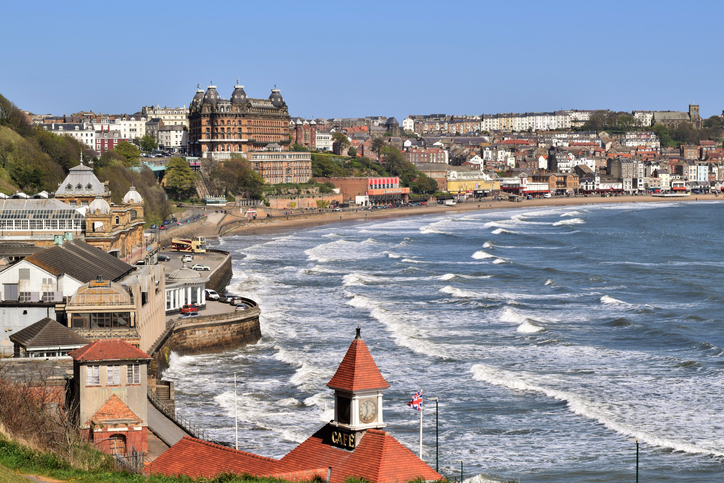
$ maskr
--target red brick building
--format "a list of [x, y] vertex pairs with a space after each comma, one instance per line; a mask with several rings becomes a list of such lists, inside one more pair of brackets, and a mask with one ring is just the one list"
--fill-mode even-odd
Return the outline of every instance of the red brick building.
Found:
[[357, 333], [335, 374], [327, 385], [335, 391], [335, 418], [280, 460], [263, 457], [186, 437], [164, 453], [149, 466], [149, 473], [154, 474], [212, 478], [222, 473], [248, 474], [259, 477], [273, 477], [297, 481], [307, 481], [316, 477], [334, 483], [343, 483], [348, 477], [361, 478], [374, 483], [396, 483], [420, 479], [425, 481], [438, 480], [442, 477], [386, 431], [383, 416], [383, 392], [390, 387], [377, 367], [357, 328]]
[[74, 408], [81, 433], [102, 451], [108, 454], [128, 455], [133, 451], [148, 453], [147, 392], [147, 367], [152, 358], [139, 349], [123, 341], [115, 339], [102, 339], [68, 353], [74, 360], [73, 394], [75, 401]]
[[198, 88], [189, 108], [189, 151], [191, 155], [207, 158], [228, 159], [232, 153], [245, 153], [249, 151], [262, 151], [268, 144], [276, 143], [284, 150], [288, 150], [290, 141], [288, 108], [278, 89], [273, 89], [268, 99], [260, 99], [248, 98], [242, 85], [236, 85], [229, 100], [222, 99], [216, 90], [216, 86], [209, 85], [206, 92]]
[[414, 164], [429, 163], [446, 163], [446, 154], [444, 149], [438, 148], [410, 148], [402, 153], [407, 161]]
[[[293, 123], [293, 130], [292, 134], [294, 139], [294, 143], [305, 146], [311, 150], [316, 150], [316, 140], [317, 126], [314, 120], [308, 122], [308, 121], [297, 118]], [[290, 122], [290, 130], [292, 127], [292, 122]]]
[[95, 148], [101, 155], [108, 151], [113, 150], [116, 145], [122, 141], [127, 140], [121, 136], [120, 130], [111, 131], [109, 125], [107, 130], [104, 130], [102, 126], [100, 131], [96, 131], [95, 138], [96, 143]]

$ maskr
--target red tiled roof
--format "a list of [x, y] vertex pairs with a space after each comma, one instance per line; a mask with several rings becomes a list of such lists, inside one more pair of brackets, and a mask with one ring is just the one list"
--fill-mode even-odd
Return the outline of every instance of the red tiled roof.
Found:
[[83, 362], [88, 361], [123, 360], [151, 359], [151, 357], [139, 349], [119, 339], [101, 339], [68, 353], [74, 360]]
[[332, 379], [326, 385], [331, 388], [352, 391], [380, 389], [385, 389], [390, 387], [378, 369], [364, 341], [359, 336], [354, 339]]
[[330, 445], [332, 426], [326, 425], [280, 460], [280, 469], [289, 470], [300, 470], [311, 466], [332, 467], [330, 483], [340, 483], [350, 477], [362, 478], [377, 483], [407, 482], [419, 477], [423, 480], [438, 480], [443, 478], [387, 432], [371, 429], [366, 431], [353, 451], [342, 450]]
[[[222, 473], [249, 474], [253, 476], [276, 474], [280, 472], [277, 467], [279, 462], [274, 459], [260, 456], [188, 437], [184, 437], [151, 463], [148, 471], [152, 474], [160, 474], [168, 476], [185, 475], [194, 478], [203, 477], [212, 478]], [[326, 467], [323, 472], [326, 476]]]
[[143, 421], [115, 394], [113, 394], [90, 419], [92, 421], [101, 423], [116, 420], [135, 421], [139, 423]]

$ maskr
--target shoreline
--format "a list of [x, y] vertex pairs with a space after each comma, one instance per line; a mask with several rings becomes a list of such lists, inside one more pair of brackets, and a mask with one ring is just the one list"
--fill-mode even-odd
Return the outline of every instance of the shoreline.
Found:
[[250, 224], [233, 229], [221, 236], [238, 236], [246, 234], [252, 235], [269, 232], [286, 231], [301, 228], [353, 221], [378, 220], [411, 216], [505, 209], [522, 209], [536, 207], [580, 206], [598, 204], [627, 203], [662, 203], [700, 201], [724, 201], [717, 196], [710, 194], [705, 195], [694, 195], [683, 198], [669, 198], [646, 195], [606, 197], [595, 196], [583, 197], [549, 198], [526, 200], [519, 202], [483, 200], [466, 202], [458, 204], [453, 207], [444, 205], [435, 205], [427, 207], [415, 207], [397, 208], [374, 211], [359, 211], [316, 213], [307, 213], [285, 217], [258, 220]]

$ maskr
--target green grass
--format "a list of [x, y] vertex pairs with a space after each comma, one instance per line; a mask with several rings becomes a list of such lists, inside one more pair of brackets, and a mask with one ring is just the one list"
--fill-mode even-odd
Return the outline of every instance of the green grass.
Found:
[[28, 480], [11, 471], [11, 470], [4, 466], [0, 465], [0, 481], [7, 483], [28, 483]]

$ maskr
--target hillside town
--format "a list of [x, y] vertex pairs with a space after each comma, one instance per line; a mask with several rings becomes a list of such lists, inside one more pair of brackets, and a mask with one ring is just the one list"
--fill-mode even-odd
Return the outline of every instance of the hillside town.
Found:
[[[301, 213], [305, 215], [440, 203], [447, 206], [479, 199], [520, 201], [535, 198], [594, 196], [719, 194], [724, 184], [724, 151], [716, 139], [697, 138], [694, 143], [677, 143], [669, 134], [685, 130], [720, 134], [722, 118], [701, 119], [698, 105], [690, 105], [688, 111], [637, 111], [617, 114], [604, 110], [565, 110], [542, 113], [463, 115], [411, 115], [399, 123], [395, 117], [308, 119], [292, 116], [279, 88], [265, 98], [251, 98], [237, 81], [226, 100], [213, 84], [196, 90], [188, 107], [145, 106], [131, 114], [103, 114], [86, 111], [60, 116], [23, 113], [28, 126], [80, 145], [77, 159], [54, 191], [27, 192], [35, 185], [14, 178], [20, 191], [1, 193], [0, 292], [0, 354], [10, 361], [3, 370], [11, 379], [50, 396], [73, 424], [73, 434], [113, 457], [122, 469], [153, 474], [212, 478], [225, 471], [300, 481], [318, 478], [339, 483], [353, 475], [377, 482], [442, 479], [441, 475], [387, 432], [382, 414], [383, 392], [389, 387], [358, 332], [328, 386], [334, 393], [334, 419], [280, 460], [231, 449], [228, 441], [209, 441], [204, 432], [178, 414], [172, 382], [162, 379], [171, 355], [218, 353], [261, 340], [260, 306], [244, 294], [225, 292], [232, 277], [232, 254], [207, 245], [206, 235], [215, 240], [237, 227]], [[177, 206], [160, 221], [152, 221], [149, 200], [133, 185], [120, 194], [111, 190], [112, 179], [99, 179], [109, 164], [129, 179], [140, 173]], [[232, 168], [253, 171], [266, 191], [253, 192], [246, 184], [223, 185]], [[183, 195], [172, 191], [178, 172], [190, 173]], [[135, 160], [122, 157], [128, 145], [138, 153]], [[40, 360], [48, 377], [34, 378]]]
[[[156, 154], [147, 154], [146, 164], [158, 170], [170, 156], [181, 156], [205, 178], [201, 160], [225, 161], [241, 154], [268, 185], [283, 183], [304, 183], [313, 178], [332, 183], [341, 197], [332, 204], [371, 206], [410, 202], [409, 192], [396, 176], [369, 178], [366, 183], [329, 175], [314, 176], [314, 153], [328, 153], [343, 157], [381, 161], [380, 144], [397, 149], [417, 170], [436, 182], [438, 191], [463, 200], [507, 193], [528, 197], [586, 195], [648, 194], [681, 191], [700, 193], [719, 192], [724, 181], [724, 151], [716, 140], [702, 138], [691, 142], [661, 141], [660, 134], [683, 127], [693, 130], [704, 128], [708, 121], [699, 116], [699, 105], [690, 105], [687, 111], [634, 111], [630, 113], [613, 113], [607, 110], [563, 110], [551, 112], [468, 115], [410, 115], [399, 123], [394, 117], [374, 116], [359, 118], [307, 119], [291, 116], [279, 89], [273, 89], [268, 98], [248, 98], [243, 85], [236, 84], [227, 100], [221, 97], [215, 85], [197, 89], [188, 107], [144, 106], [136, 113], [111, 115], [84, 111], [62, 116], [27, 114], [33, 123], [55, 133], [71, 136], [87, 146], [91, 156], [99, 157], [121, 142], [151, 137], [157, 146]], [[199, 197], [215, 195], [205, 182], [198, 190]], [[600, 120], [615, 117], [617, 124], [607, 127]], [[275, 204], [276, 209], [294, 209], [292, 205]]]

